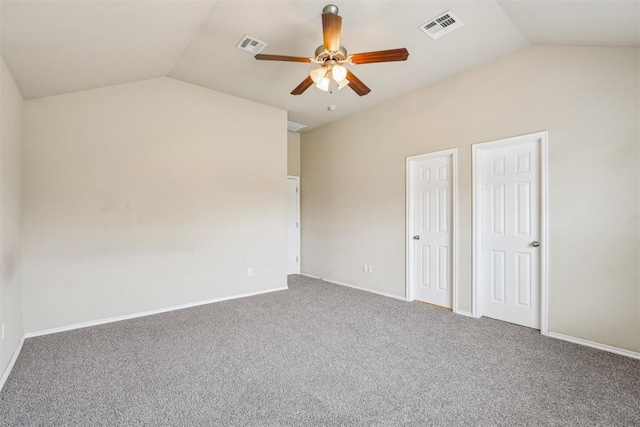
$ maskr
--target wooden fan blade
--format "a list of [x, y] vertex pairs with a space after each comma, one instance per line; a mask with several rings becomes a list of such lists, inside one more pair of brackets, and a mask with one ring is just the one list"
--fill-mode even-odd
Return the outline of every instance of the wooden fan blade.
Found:
[[349, 82], [349, 87], [360, 96], [366, 95], [372, 90], [368, 87], [359, 79], [351, 72], [348, 69], [346, 78]]
[[354, 64], [361, 64], [385, 62], [400, 61], [404, 61], [408, 59], [409, 54], [406, 48], [399, 48], [401, 49], [396, 49], [353, 54], [351, 57], [351, 62]]
[[333, 13], [323, 13], [322, 18], [323, 34], [324, 46], [327, 51], [336, 52], [339, 50], [342, 18], [338, 15]]
[[298, 62], [307, 63], [312, 62], [310, 58], [279, 55], [256, 54], [254, 59], [261, 60], [279, 61], [294, 62]]
[[314, 82], [310, 76], [308, 76], [305, 80], [298, 85], [291, 93], [293, 95], [300, 95], [306, 91]]

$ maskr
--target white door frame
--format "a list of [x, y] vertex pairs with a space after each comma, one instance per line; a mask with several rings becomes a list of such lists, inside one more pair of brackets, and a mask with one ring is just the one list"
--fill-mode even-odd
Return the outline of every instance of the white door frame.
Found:
[[482, 182], [482, 171], [481, 152], [515, 145], [525, 142], [529, 142], [533, 139], [539, 141], [540, 147], [540, 241], [540, 303], [541, 335], [548, 335], [548, 258], [549, 250], [548, 227], [548, 130], [487, 142], [472, 144], [472, 209], [473, 213], [472, 220], [472, 317], [482, 317], [482, 286], [480, 286], [481, 277], [481, 242]]
[[287, 175], [287, 179], [291, 179], [295, 180], [298, 189], [297, 196], [297, 221], [298, 225], [297, 229], [298, 237], [298, 251], [297, 255], [298, 261], [297, 266], [297, 270], [296, 274], [300, 274], [301, 270], [301, 261], [302, 263], [301, 254], [301, 222], [300, 199], [300, 177], [296, 176]]
[[451, 157], [452, 168], [451, 173], [452, 208], [451, 247], [451, 275], [452, 297], [452, 312], [458, 313], [457, 303], [458, 289], [457, 279], [458, 271], [457, 233], [458, 225], [458, 209], [457, 196], [458, 192], [457, 171], [457, 148], [406, 157], [406, 250], [405, 297], [407, 301], [414, 301], [412, 285], [413, 271], [412, 267], [414, 251], [412, 227], [414, 218], [412, 201], [413, 187], [411, 176], [411, 165], [416, 162], [434, 158]]

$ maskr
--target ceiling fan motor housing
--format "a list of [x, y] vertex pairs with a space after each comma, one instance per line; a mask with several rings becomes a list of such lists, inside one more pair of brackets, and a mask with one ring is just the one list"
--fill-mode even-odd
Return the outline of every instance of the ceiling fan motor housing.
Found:
[[339, 46], [339, 50], [336, 52], [329, 52], [325, 49], [324, 45], [320, 45], [315, 52], [315, 58], [317, 63], [323, 63], [327, 60], [333, 59], [339, 61], [345, 61], [347, 58], [347, 50], [343, 46]]

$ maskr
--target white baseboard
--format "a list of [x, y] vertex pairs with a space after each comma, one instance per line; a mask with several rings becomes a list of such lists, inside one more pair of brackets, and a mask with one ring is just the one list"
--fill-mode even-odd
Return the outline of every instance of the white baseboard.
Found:
[[229, 300], [247, 297], [289, 289], [286, 287], [279, 287], [270, 289], [234, 295], [179, 305], [158, 309], [102, 319], [74, 324], [38, 331], [25, 333], [25, 338], [29, 338], [89, 327], [141, 317], [168, 312], [188, 308], [214, 303]]
[[586, 346], [605, 351], [636, 359], [640, 359], [640, 353], [607, 345], [566, 335], [554, 332], [549, 332], [547, 336], [581, 345]]
[[470, 312], [458, 309], [454, 311], [454, 313], [460, 315], [468, 317], [474, 317], [472, 313]]
[[24, 342], [25, 336], [23, 336], [20, 340], [18, 345], [14, 352], [12, 357], [3, 374], [0, 378], [0, 391], [1, 391], [11, 372], [15, 364], [20, 352]]
[[317, 276], [305, 273], [300, 273], [301, 275], [312, 278], [321, 280], [335, 284], [355, 289], [369, 292], [383, 296], [396, 299], [403, 301], [406, 301], [405, 297], [387, 293], [373, 290], [351, 284], [331, 279]]

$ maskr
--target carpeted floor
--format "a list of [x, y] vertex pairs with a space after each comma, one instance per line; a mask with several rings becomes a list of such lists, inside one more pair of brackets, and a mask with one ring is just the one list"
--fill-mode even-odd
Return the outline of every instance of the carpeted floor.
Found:
[[62, 333], [28, 339], [0, 397], [0, 426], [107, 425], [111, 426], [312, 425], [581, 425], [640, 425], [640, 361], [541, 336], [537, 331], [490, 319], [471, 319], [418, 303], [408, 303], [299, 276], [290, 276], [289, 290]]

